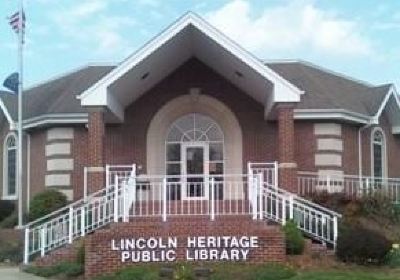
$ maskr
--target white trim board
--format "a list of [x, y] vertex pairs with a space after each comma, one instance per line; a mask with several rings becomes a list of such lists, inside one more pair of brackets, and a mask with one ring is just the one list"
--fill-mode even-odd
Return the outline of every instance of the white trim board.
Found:
[[359, 123], [364, 124], [368, 124], [372, 122], [372, 117], [355, 112], [350, 111], [342, 109], [294, 109], [294, 118], [297, 120], [338, 120]]
[[[300, 97], [304, 92], [275, 72], [251, 54], [243, 49], [196, 14], [189, 12], [183, 16], [161, 33], [124, 61], [117, 67], [84, 92], [77, 97], [81, 102], [81, 106], [108, 106], [112, 112], [120, 112], [121, 103], [114, 109], [117, 102], [108, 90], [108, 87], [113, 84], [125, 74], [154, 53], [165, 46], [167, 42], [182, 32], [185, 28], [190, 26], [199, 31], [219, 46], [238, 59], [244, 64], [257, 73], [268, 82], [272, 82], [274, 86], [273, 93], [273, 102], [300, 102]], [[267, 94], [267, 87], [265, 91]]]

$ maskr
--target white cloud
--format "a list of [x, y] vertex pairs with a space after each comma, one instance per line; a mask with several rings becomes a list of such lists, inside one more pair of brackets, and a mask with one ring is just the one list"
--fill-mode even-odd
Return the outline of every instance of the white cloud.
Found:
[[325, 11], [317, 7], [311, 1], [286, 1], [282, 2], [276, 6], [266, 8], [258, 12], [258, 16], [253, 16], [254, 12], [249, 2], [242, 0], [235, 0], [230, 2], [218, 9], [207, 14], [206, 18], [215, 26], [227, 35], [251, 51], [267, 55], [269, 51], [309, 49], [325, 54], [360, 56], [370, 55], [373, 52], [372, 45], [368, 38], [364, 37], [360, 31], [360, 25], [355, 21], [342, 18], [331, 12]]
[[131, 50], [129, 41], [121, 34], [124, 29], [134, 26], [136, 22], [133, 18], [121, 15], [110, 15], [109, 8], [110, 4], [116, 0], [90, 0], [82, 3], [76, 2], [62, 8], [58, 7], [56, 11], [52, 13], [51, 18], [56, 24], [57, 31], [67, 38], [71, 39], [76, 46], [81, 46], [98, 57], [107, 58], [117, 53], [125, 56], [129, 48]]

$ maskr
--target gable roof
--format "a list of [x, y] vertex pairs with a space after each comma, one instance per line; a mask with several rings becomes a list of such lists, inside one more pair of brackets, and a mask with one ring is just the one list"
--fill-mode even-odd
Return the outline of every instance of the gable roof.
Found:
[[268, 66], [273, 69], [288, 80], [307, 93], [301, 97], [301, 101], [296, 106], [297, 109], [304, 109], [311, 110], [326, 109], [335, 110], [333, 109], [346, 110], [368, 116], [374, 116], [378, 111], [381, 105], [392, 85], [388, 84], [379, 86], [373, 86], [321, 68], [310, 63], [302, 61], [286, 62], [267, 63]]
[[[349, 112], [364, 116], [364, 123], [382, 113], [382, 109], [389, 100], [388, 93], [392, 92], [397, 102], [399, 99], [392, 84], [374, 86], [344, 77], [305, 62], [272, 62], [267, 65], [301, 89], [305, 91], [296, 107], [296, 112], [319, 112], [323, 110], [329, 112]], [[39, 119], [46, 119], [46, 117], [67, 116], [79, 116], [80, 122], [84, 122], [87, 117], [87, 108], [82, 107], [76, 97], [113, 70], [116, 66], [103, 66], [89, 65], [81, 68], [27, 90], [24, 94], [24, 123], [28, 124]], [[0, 91], [0, 106], [9, 122], [17, 120], [17, 95], [4, 91]]]
[[[256, 100], [264, 104], [267, 113], [275, 102], [295, 102], [295, 119], [321, 119], [347, 121], [359, 123], [374, 123], [382, 113], [390, 99], [391, 112], [396, 120], [400, 110], [399, 96], [392, 84], [376, 86], [359, 81], [303, 61], [264, 62], [250, 54], [195, 14], [189, 13], [179, 19], [147, 44], [117, 66], [95, 65], [86, 66], [48, 81], [24, 91], [24, 127], [32, 127], [40, 125], [56, 123], [87, 123], [87, 109], [83, 106], [110, 106], [117, 117], [123, 116], [125, 106], [137, 98], [157, 82], [165, 77], [192, 56], [196, 56], [207, 65], [239, 88], [248, 93]], [[13, 125], [17, 117], [17, 96], [0, 90], [0, 107], [9, 123]], [[129, 93], [125, 91], [129, 87]], [[398, 125], [400, 130], [400, 120]]]
[[[258, 59], [228, 38], [196, 14], [189, 12], [179, 19], [124, 61], [108, 74], [80, 95], [81, 105], [86, 106], [106, 106], [118, 119], [123, 120], [124, 108], [190, 58], [194, 56], [265, 106], [266, 110], [270, 109], [272, 104], [276, 102], [298, 102], [304, 92], [264, 64]], [[125, 88], [130, 88], [129, 93]]]
[[[24, 123], [28, 123], [40, 117], [44, 118], [54, 116], [69, 115], [73, 115], [82, 117], [87, 115], [87, 110], [81, 106], [79, 101], [75, 97], [85, 90], [112, 70], [115, 66], [94, 66], [88, 65], [71, 72], [58, 77], [24, 91], [23, 100], [23, 105]], [[17, 119], [17, 95], [4, 91], [0, 91], [0, 104], [4, 104], [11, 119], [15, 122]]]

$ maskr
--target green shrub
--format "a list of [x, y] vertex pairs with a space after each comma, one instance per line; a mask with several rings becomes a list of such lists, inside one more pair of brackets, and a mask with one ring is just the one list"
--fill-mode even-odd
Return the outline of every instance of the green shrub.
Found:
[[398, 244], [393, 244], [392, 248], [386, 256], [385, 258], [385, 262], [389, 267], [394, 268], [400, 268], [400, 245]]
[[346, 262], [351, 262], [359, 264], [380, 264], [384, 262], [386, 256], [391, 248], [391, 243], [383, 234], [363, 227], [359, 225], [341, 225], [337, 242], [337, 249], [336, 254], [339, 259]]
[[52, 212], [62, 207], [67, 205], [67, 197], [60, 192], [55, 190], [50, 189], [37, 194], [34, 196], [31, 202], [29, 216], [30, 220], [34, 220], [39, 218]]
[[15, 239], [13, 240], [0, 240], [0, 262], [4, 262], [19, 263], [22, 261], [22, 244], [20, 240], [19, 239]]
[[0, 222], [4, 220], [5, 218], [9, 216], [13, 213], [15, 209], [15, 205], [14, 202], [7, 200], [0, 200]]
[[52, 277], [58, 275], [64, 275], [68, 277], [76, 277], [83, 274], [84, 272], [84, 267], [80, 264], [75, 263], [71, 262], [63, 262], [56, 265], [47, 267], [42, 267], [32, 266], [25, 268], [25, 272], [33, 274], [38, 276], [45, 277]]
[[269, 264], [271, 265], [264, 265], [256, 269], [255, 268], [254, 276], [250, 278], [253, 280], [271, 280], [288, 279], [294, 277], [296, 274], [294, 270], [288, 267], [280, 265], [275, 265]]
[[139, 266], [135, 267], [132, 267], [124, 269], [116, 273], [114, 278], [110, 278], [112, 279], [121, 280], [152, 280], [159, 279], [158, 274], [158, 270], [152, 269], [148, 266]]
[[310, 197], [310, 200], [325, 207], [333, 210], [338, 212], [342, 212], [347, 205], [351, 202], [354, 201], [349, 196], [344, 193], [333, 193], [323, 192], [319, 192], [314, 194]]
[[183, 265], [178, 265], [174, 273], [174, 280], [191, 280], [195, 279], [193, 271], [190, 266], [182, 264]]
[[13, 228], [17, 225], [18, 221], [18, 217], [17, 212], [13, 212], [13, 213], [4, 219], [0, 222], [0, 228]]
[[76, 259], [77, 263], [83, 265], [85, 264], [85, 247], [83, 241], [82, 243], [78, 249]]
[[400, 207], [394, 204], [390, 198], [384, 194], [379, 192], [370, 195], [364, 196], [361, 200], [361, 204], [360, 202], [362, 214], [366, 216], [373, 216], [379, 218], [377, 219], [384, 218], [394, 223], [400, 223]]
[[298, 228], [294, 221], [290, 220], [286, 222], [286, 223], [283, 227], [283, 231], [285, 235], [286, 243], [286, 253], [290, 255], [297, 255], [302, 254], [302, 253], [304, 249], [305, 241], [301, 231]]

